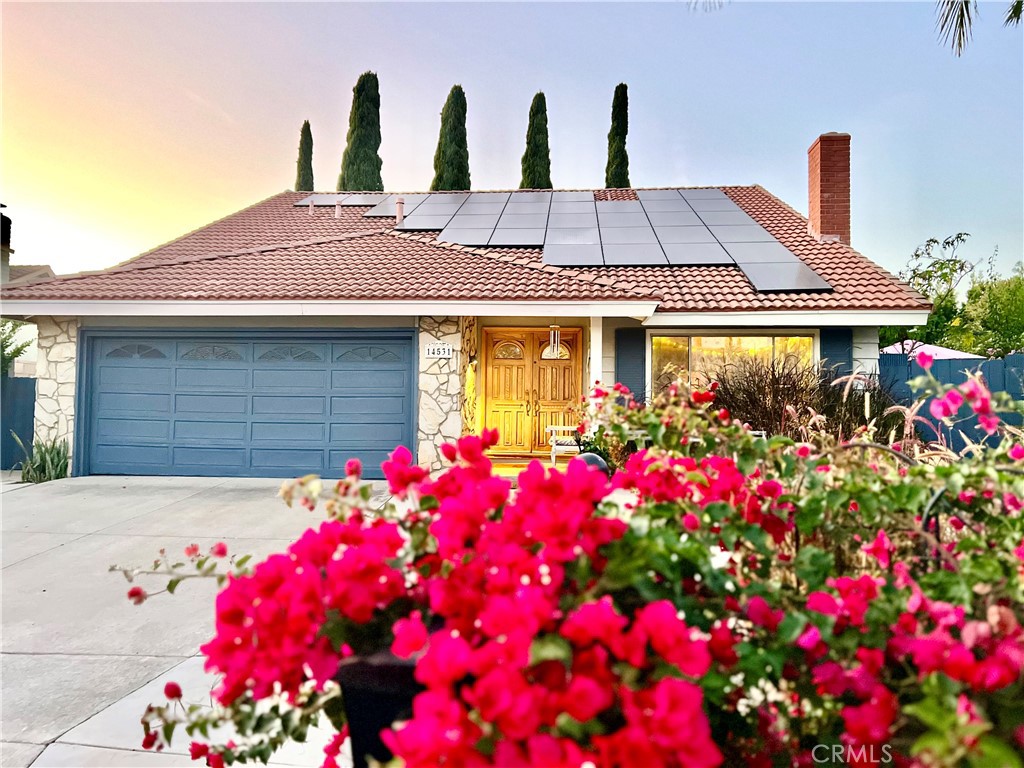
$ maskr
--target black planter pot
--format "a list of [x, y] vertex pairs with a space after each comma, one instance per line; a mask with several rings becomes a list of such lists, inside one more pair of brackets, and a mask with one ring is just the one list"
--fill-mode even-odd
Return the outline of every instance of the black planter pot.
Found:
[[342, 689], [345, 712], [349, 727], [354, 768], [367, 768], [366, 755], [382, 763], [390, 761], [393, 756], [380, 739], [380, 731], [389, 728], [395, 721], [411, 718], [413, 698], [425, 688], [414, 679], [415, 661], [402, 659], [389, 652], [382, 652], [367, 656], [353, 656], [341, 662], [336, 678]]

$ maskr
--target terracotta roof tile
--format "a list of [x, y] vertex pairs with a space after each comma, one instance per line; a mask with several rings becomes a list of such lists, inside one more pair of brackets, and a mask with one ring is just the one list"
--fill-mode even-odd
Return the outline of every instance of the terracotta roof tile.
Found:
[[[344, 208], [336, 220], [334, 207], [295, 207], [307, 193], [285, 192], [174, 240], [110, 270], [4, 289], [6, 299], [131, 300], [216, 299], [257, 300], [659, 300], [663, 312], [780, 310], [866, 310], [927, 309], [927, 301], [849, 246], [836, 242], [819, 242], [808, 233], [806, 219], [761, 187], [720, 187], [725, 193], [835, 288], [831, 293], [757, 293], [739, 269], [731, 266], [561, 268], [543, 264], [539, 248], [480, 249], [437, 243], [437, 232], [396, 233], [393, 218], [363, 218], [366, 207]], [[594, 190], [595, 199], [635, 199], [635, 190]]]

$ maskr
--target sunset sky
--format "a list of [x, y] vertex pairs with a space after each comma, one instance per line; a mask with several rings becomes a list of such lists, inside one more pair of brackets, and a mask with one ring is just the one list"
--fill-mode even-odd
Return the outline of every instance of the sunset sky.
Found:
[[471, 173], [475, 189], [517, 186], [529, 103], [536, 90], [545, 90], [549, 108], [553, 183], [558, 187], [602, 186], [612, 91], [620, 80], [630, 86], [630, 177], [635, 186], [758, 183], [806, 213], [806, 149], [819, 133], [836, 129], [853, 135], [853, 242], [865, 254], [895, 272], [924, 239], [970, 231], [969, 257], [985, 259], [998, 247], [998, 268], [1007, 273], [1024, 254], [1024, 34], [1000, 25], [1007, 0], [984, 6], [969, 51], [959, 60], [936, 40], [932, 3], [729, 3], [717, 10], [691, 10], [687, 3], [644, 4], [340, 3], [2, 4], [2, 199], [14, 221], [13, 263], [49, 263], [61, 274], [111, 265], [293, 185], [300, 124], [312, 121], [317, 189], [335, 189], [353, 84], [361, 71], [376, 70], [381, 81], [384, 182], [387, 189], [413, 191], [429, 186], [441, 106], [452, 83], [462, 83], [468, 96]]

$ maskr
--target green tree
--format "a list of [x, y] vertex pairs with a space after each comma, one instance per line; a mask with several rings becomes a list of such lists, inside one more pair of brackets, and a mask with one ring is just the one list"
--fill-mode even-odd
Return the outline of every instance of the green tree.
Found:
[[948, 337], [951, 324], [959, 317], [960, 309], [956, 291], [959, 285], [974, 269], [974, 264], [965, 260], [957, 252], [970, 236], [962, 232], [941, 241], [933, 238], [915, 250], [905, 269], [900, 272], [900, 278], [933, 303], [926, 325], [909, 329], [905, 327], [887, 327], [880, 330], [880, 345], [885, 346], [904, 340], [911, 339], [930, 344], [941, 344], [951, 341]]
[[300, 134], [300, 140], [298, 152], [297, 171], [295, 186], [295, 191], [311, 191], [315, 189], [312, 162], [313, 142], [310, 124], [308, 120], [303, 122]]
[[379, 84], [377, 74], [365, 71], [359, 78], [353, 89], [353, 98], [350, 113], [348, 134], [337, 189], [341, 191], [382, 191], [383, 185], [381, 173], [382, 161], [378, 153], [381, 142]]
[[551, 189], [550, 160], [546, 98], [543, 92], [537, 92], [530, 107], [526, 139], [526, 147], [522, 160], [522, 174], [520, 189]]
[[1010, 277], [1002, 278], [990, 267], [986, 276], [973, 280], [961, 312], [962, 320], [958, 325], [966, 338], [965, 348], [974, 353], [989, 356], [1000, 357], [1016, 352], [1024, 351], [1024, 264], [1018, 264]]
[[[937, 25], [939, 36], [943, 43], [950, 45], [954, 53], [958, 56], [962, 54], [970, 40], [973, 27], [979, 12], [978, 0], [938, 0], [936, 7], [937, 15]], [[1014, 0], [1008, 7], [1003, 20], [1004, 26], [1018, 26], [1024, 14], [1024, 0]]]
[[615, 89], [612, 108], [611, 125], [608, 135], [608, 157], [606, 167], [606, 188], [626, 188], [630, 186], [626, 142], [628, 130], [628, 90], [626, 84], [620, 83]]
[[434, 191], [458, 191], [470, 189], [470, 177], [468, 144], [466, 124], [467, 116], [467, 104], [465, 94], [461, 85], [454, 85], [451, 90], [442, 109], [439, 139], [434, 158], [434, 169], [435, 173], [430, 189]]
[[15, 360], [24, 354], [25, 350], [30, 346], [32, 341], [16, 342], [15, 337], [18, 330], [25, 323], [8, 319], [0, 319], [0, 376], [6, 377]]

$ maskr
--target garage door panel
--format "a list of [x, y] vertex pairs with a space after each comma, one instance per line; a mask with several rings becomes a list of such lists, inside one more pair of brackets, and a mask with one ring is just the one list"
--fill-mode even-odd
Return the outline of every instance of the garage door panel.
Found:
[[183, 367], [175, 370], [175, 383], [177, 387], [186, 389], [190, 388], [205, 389], [236, 389], [247, 388], [249, 381], [250, 371], [246, 369], [236, 369], [201, 367], [189, 368]]
[[248, 428], [248, 421], [175, 420], [173, 429], [174, 439], [179, 441], [198, 440], [215, 440], [244, 442], [247, 436]]
[[204, 394], [180, 394], [175, 396], [175, 413], [203, 413], [217, 415], [228, 413], [233, 414], [245, 414], [248, 410], [249, 395], [219, 395], [202, 393]]
[[166, 389], [170, 382], [170, 371], [165, 368], [158, 368], [142, 366], [106, 366], [100, 370], [100, 383], [102, 387], [111, 391], [143, 392]]
[[101, 392], [98, 397], [99, 411], [105, 415], [143, 414], [162, 413], [171, 414], [171, 395], [159, 394], [132, 394], [109, 392]]
[[274, 469], [272, 468], [286, 469], [306, 473], [323, 471], [326, 467], [324, 465], [324, 450], [280, 448], [266, 449], [255, 447], [252, 451], [252, 467], [257, 468]]
[[253, 385], [255, 390], [266, 389], [308, 389], [323, 390], [326, 386], [329, 373], [325, 370], [306, 370], [289, 368], [287, 369], [272, 369], [262, 370], [258, 369], [253, 372]]
[[170, 430], [170, 422], [165, 420], [101, 418], [97, 420], [97, 437], [101, 439], [115, 438], [128, 440], [135, 439], [151, 440], [168, 439]]
[[380, 464], [397, 444], [413, 446], [414, 347], [412, 334], [389, 338], [362, 331], [338, 331], [331, 340], [254, 333], [223, 337], [149, 337], [141, 333], [109, 338], [99, 332], [90, 341], [88, 382], [87, 470], [94, 473], [183, 475], [288, 476], [312, 472], [340, 475], [348, 458], [361, 458], [368, 478], [381, 478]]
[[310, 423], [256, 422], [252, 426], [252, 441], [261, 441], [302, 442], [323, 443], [325, 438], [326, 426], [323, 422]]

